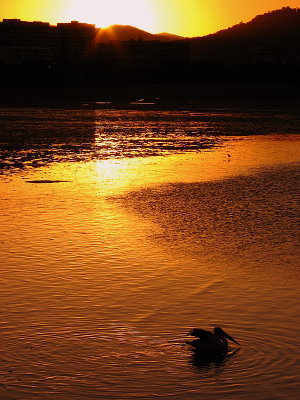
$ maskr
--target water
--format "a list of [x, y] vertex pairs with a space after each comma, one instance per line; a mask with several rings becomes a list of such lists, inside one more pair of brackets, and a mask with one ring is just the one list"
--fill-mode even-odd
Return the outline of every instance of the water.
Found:
[[23, 108], [0, 108], [0, 124], [1, 128], [0, 143], [0, 172], [4, 173], [8, 170], [43, 166], [52, 162], [85, 161], [104, 159], [161, 155], [177, 152], [190, 151], [198, 151], [222, 144], [225, 136], [234, 136], [258, 134], [299, 134], [299, 106], [294, 108], [268, 109], [252, 109], [251, 112], [242, 108], [233, 110], [213, 108], [208, 111], [154, 111], [85, 109]]
[[[34, 109], [2, 109], [1, 150], [2, 160], [0, 224], [1, 305], [0, 336], [1, 399], [215, 399], [298, 399], [299, 369], [299, 288], [299, 138], [297, 114], [283, 110], [213, 110], [209, 112]], [[195, 327], [209, 329], [219, 325], [241, 343], [241, 347], [231, 345], [231, 357], [210, 361], [195, 358], [185, 342], [191, 329]]]

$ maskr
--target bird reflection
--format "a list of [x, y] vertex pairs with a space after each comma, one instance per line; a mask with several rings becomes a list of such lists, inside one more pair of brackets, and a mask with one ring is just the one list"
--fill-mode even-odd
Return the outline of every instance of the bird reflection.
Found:
[[189, 334], [197, 338], [196, 340], [188, 341], [186, 343], [192, 346], [192, 356], [191, 363], [195, 366], [199, 367], [208, 366], [211, 364], [219, 365], [224, 363], [228, 359], [238, 353], [239, 349], [234, 350], [229, 352], [228, 345], [228, 340], [239, 345], [240, 345], [235, 339], [225, 332], [222, 328], [216, 327], [213, 332], [195, 328]]
[[232, 357], [237, 354], [240, 350], [239, 348], [233, 351], [224, 353], [214, 353], [206, 354], [208, 353], [203, 353], [198, 350], [193, 349], [190, 361], [190, 364], [196, 367], [200, 368], [212, 366], [220, 366], [224, 364]]

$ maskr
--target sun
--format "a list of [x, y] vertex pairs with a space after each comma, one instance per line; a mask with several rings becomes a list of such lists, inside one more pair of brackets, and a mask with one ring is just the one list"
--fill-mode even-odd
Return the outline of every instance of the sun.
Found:
[[150, 0], [71, 0], [64, 14], [64, 19], [73, 20], [94, 24], [98, 27], [106, 27], [113, 24], [130, 25], [152, 32], [155, 32], [156, 24], [154, 11]]

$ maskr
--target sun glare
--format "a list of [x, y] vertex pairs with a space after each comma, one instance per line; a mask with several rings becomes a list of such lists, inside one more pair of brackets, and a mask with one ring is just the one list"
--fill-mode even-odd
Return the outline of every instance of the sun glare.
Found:
[[98, 27], [106, 27], [113, 24], [130, 25], [149, 31], [155, 32], [155, 15], [150, 1], [146, 0], [108, 0], [72, 0], [63, 17], [66, 19], [95, 24]]

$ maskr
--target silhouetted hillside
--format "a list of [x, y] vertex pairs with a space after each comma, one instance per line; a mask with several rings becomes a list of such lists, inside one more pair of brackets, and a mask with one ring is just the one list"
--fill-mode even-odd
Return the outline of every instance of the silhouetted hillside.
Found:
[[280, 10], [276, 10], [265, 14], [256, 16], [253, 20], [247, 23], [241, 23], [232, 27], [207, 36], [190, 39], [192, 55], [193, 60], [198, 60], [221, 63], [230, 65], [235, 64], [287, 64], [300, 65], [300, 9], [294, 9], [285, 7]]
[[97, 42], [100, 43], [112, 41], [112, 40], [117, 41], [123, 41], [136, 40], [151, 41], [155, 40], [166, 41], [171, 41], [183, 39], [183, 38], [179, 36], [166, 33], [156, 34], [152, 34], [150, 33], [132, 26], [126, 25], [113, 25], [106, 28], [100, 28], [97, 34]]
[[285, 8], [256, 17], [248, 23], [241, 23], [230, 28], [204, 37], [192, 38], [184, 38], [166, 33], [153, 34], [131, 26], [115, 25], [107, 28], [97, 29], [95, 25], [73, 21], [52, 26], [48, 23], [23, 21], [16, 19], [0, 21], [0, 87], [41, 87], [83, 85], [104, 85], [112, 87], [125, 83], [134, 85], [154, 83], [160, 85], [185, 84], [192, 88], [197, 84], [269, 84], [289, 85], [293, 90], [300, 81], [300, 9]]
[[181, 36], [175, 35], [176, 34], [172, 34], [165, 32], [160, 33], [155, 35], [157, 38], [157, 36], [162, 38], [166, 41], [172, 41], [185, 39]]

